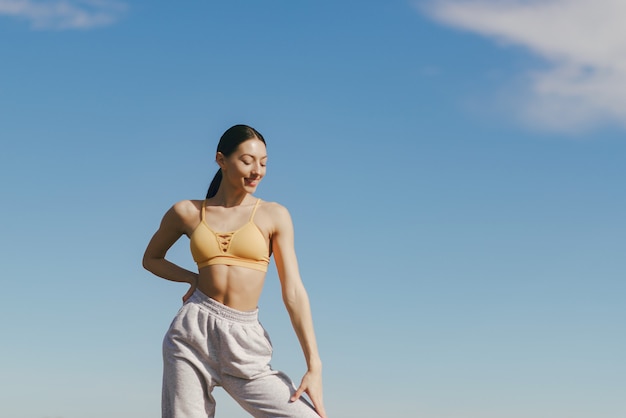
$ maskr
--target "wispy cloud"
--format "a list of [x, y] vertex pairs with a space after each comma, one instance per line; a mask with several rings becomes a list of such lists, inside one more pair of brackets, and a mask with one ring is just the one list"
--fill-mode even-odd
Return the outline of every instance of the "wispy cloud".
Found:
[[529, 69], [527, 89], [528, 95], [519, 95], [518, 110], [524, 119], [538, 126], [562, 130], [580, 129], [608, 122], [620, 124], [626, 128], [626, 24], [626, 0], [431, 0], [424, 9], [434, 19], [445, 24], [493, 38], [506, 44], [522, 46], [546, 60], [548, 67], [541, 69]]
[[0, 15], [17, 18], [28, 21], [33, 29], [52, 29], [56, 30], [73, 29], [89, 29], [109, 25], [117, 21], [127, 10], [127, 5], [119, 1], [111, 0], [43, 0], [39, 1], [31, 0], [0, 0]]

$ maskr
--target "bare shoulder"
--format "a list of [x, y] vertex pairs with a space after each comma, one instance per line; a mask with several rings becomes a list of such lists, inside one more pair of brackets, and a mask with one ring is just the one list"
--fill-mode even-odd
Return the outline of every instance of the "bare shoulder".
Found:
[[201, 200], [182, 200], [175, 203], [170, 210], [180, 218], [185, 219], [193, 218], [197, 217], [201, 209], [203, 201]]
[[276, 202], [264, 201], [260, 204], [260, 209], [264, 211], [266, 215], [273, 219], [278, 219], [291, 218], [288, 209], [284, 206]]
[[284, 231], [288, 231], [293, 228], [291, 216], [287, 208], [281, 204], [275, 202], [263, 201], [259, 207], [259, 210], [263, 212], [263, 217], [268, 220], [268, 223], [271, 224], [270, 230], [272, 231], [272, 235]]
[[182, 200], [175, 203], [167, 212], [163, 218], [162, 226], [171, 227], [184, 233], [188, 233], [190, 229], [194, 228], [200, 220], [200, 212], [203, 200]]

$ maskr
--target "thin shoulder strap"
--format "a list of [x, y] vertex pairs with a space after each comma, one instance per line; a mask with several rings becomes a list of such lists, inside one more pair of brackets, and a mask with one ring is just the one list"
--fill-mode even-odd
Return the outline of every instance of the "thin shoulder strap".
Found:
[[260, 197], [256, 202], [254, 207], [250, 218], [250, 222], [252, 222], [256, 211], [259, 203], [261, 201]]
[[201, 220], [204, 221], [205, 219], [205, 211], [206, 203], [206, 199], [205, 199], [202, 204], [201, 211]]

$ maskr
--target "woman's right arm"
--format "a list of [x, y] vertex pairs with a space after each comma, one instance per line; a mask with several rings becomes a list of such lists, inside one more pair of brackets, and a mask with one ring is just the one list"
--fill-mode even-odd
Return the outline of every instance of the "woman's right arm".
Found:
[[165, 279], [176, 282], [190, 283], [193, 289], [196, 285], [198, 274], [183, 268], [165, 259], [166, 253], [179, 238], [184, 234], [188, 233], [190, 222], [194, 217], [194, 209], [197, 210], [191, 201], [182, 201], [177, 203], [168, 210], [164, 216], [158, 229], [150, 241], [145, 251], [143, 259], [143, 267], [154, 274]]

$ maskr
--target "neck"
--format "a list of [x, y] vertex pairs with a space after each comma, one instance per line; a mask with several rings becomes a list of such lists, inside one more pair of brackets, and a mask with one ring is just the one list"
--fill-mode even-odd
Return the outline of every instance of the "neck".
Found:
[[218, 190], [216, 194], [212, 199], [215, 204], [219, 206], [227, 207], [232, 207], [242, 205], [249, 195], [247, 192], [229, 190], [222, 184]]

